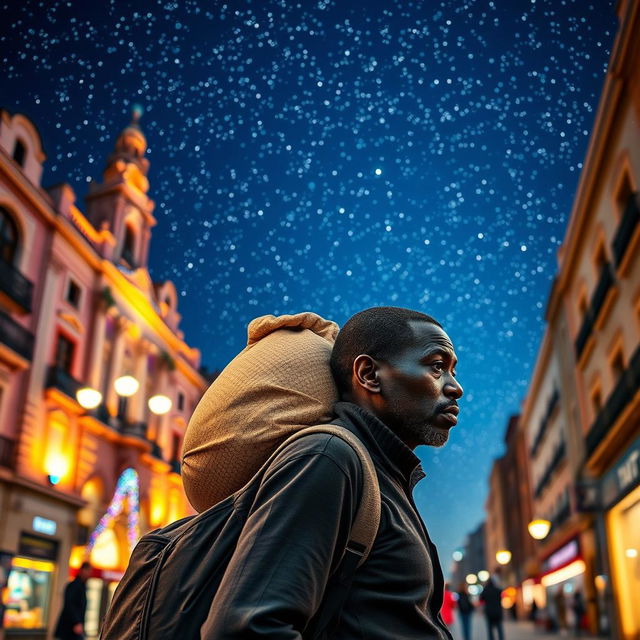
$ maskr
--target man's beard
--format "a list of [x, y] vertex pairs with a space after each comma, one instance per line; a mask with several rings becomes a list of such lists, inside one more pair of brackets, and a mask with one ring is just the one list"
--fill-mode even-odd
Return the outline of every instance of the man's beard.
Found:
[[423, 443], [429, 446], [438, 447], [442, 447], [448, 440], [449, 436], [449, 432], [443, 429], [439, 429], [428, 425], [424, 430], [423, 435]]

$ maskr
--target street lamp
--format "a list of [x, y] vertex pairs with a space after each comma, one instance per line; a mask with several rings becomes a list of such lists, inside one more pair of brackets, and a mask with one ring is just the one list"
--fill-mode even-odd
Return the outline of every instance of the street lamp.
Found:
[[471, 573], [466, 576], [466, 580], [467, 584], [471, 585], [477, 583], [478, 579], [476, 575]]
[[82, 387], [76, 391], [76, 398], [79, 404], [84, 408], [89, 410], [94, 409], [102, 402], [102, 394], [97, 390], [90, 387]]
[[502, 549], [498, 551], [495, 556], [497, 561], [500, 565], [505, 565], [509, 563], [512, 555], [510, 551]]
[[528, 524], [528, 530], [531, 537], [537, 540], [542, 540], [548, 535], [551, 525], [550, 521], [543, 519], [535, 519]]
[[489, 571], [484, 570], [480, 570], [477, 575], [480, 581], [485, 582], [489, 579], [490, 575]]
[[148, 399], [148, 406], [151, 412], [157, 415], [162, 415], [166, 414], [170, 410], [172, 406], [172, 402], [170, 398], [165, 395], [161, 394], [157, 394]]
[[116, 392], [119, 396], [127, 398], [133, 396], [138, 390], [140, 385], [137, 379], [130, 375], [125, 375], [118, 378], [114, 381], [114, 387]]

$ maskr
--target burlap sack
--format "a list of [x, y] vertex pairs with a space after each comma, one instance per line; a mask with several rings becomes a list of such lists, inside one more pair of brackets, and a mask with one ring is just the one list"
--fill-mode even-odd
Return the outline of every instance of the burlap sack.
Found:
[[309, 312], [295, 315], [265, 316], [253, 320], [248, 327], [248, 343], [246, 348], [232, 360], [208, 389], [194, 411], [185, 434], [182, 458], [182, 478], [186, 495], [195, 509], [201, 512], [235, 492], [247, 483], [277, 446], [294, 432], [304, 427], [328, 422], [332, 416], [332, 408], [337, 399], [337, 391], [330, 372], [329, 362], [332, 346], [338, 331], [338, 325]]

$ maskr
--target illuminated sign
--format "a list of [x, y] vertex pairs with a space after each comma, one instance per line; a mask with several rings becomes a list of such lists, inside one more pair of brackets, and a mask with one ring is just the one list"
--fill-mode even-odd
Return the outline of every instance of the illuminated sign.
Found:
[[559, 549], [550, 556], [545, 563], [548, 569], [552, 570], [567, 564], [579, 556], [579, 548], [577, 539], [574, 539]]
[[56, 522], [39, 516], [35, 516], [33, 520], [32, 525], [33, 530], [37, 532], [42, 533], [49, 535], [55, 535], [57, 528], [57, 524]]
[[640, 437], [631, 445], [618, 464], [605, 477], [603, 481], [603, 500], [605, 508], [609, 508], [620, 500], [632, 490], [640, 484]]

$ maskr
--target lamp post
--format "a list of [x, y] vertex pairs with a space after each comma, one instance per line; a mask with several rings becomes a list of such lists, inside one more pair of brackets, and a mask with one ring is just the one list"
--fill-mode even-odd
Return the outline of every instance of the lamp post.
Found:
[[137, 379], [130, 375], [124, 375], [117, 378], [114, 382], [114, 389], [119, 397], [118, 416], [121, 420], [126, 420], [127, 399], [135, 394], [138, 390], [140, 385]]
[[156, 417], [156, 425], [153, 434], [153, 439], [149, 438], [152, 442], [154, 455], [162, 459], [162, 453], [158, 442], [160, 433], [160, 416], [164, 415], [169, 412], [172, 406], [172, 401], [168, 396], [161, 394], [156, 394], [147, 400], [149, 409]]
[[85, 409], [91, 410], [99, 406], [102, 401], [102, 394], [97, 390], [90, 387], [82, 387], [76, 391], [76, 398], [79, 404]]

